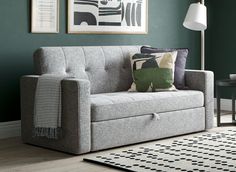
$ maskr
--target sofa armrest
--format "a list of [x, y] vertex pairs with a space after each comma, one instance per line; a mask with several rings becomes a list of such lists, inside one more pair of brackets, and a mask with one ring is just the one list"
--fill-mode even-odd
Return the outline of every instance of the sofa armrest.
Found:
[[71, 125], [70, 125], [74, 130], [72, 131], [76, 132], [78, 144], [77, 142], [78, 149], [78, 152], [81, 153], [89, 152], [91, 149], [91, 116], [90, 112], [91, 108], [90, 97], [90, 83], [88, 80], [69, 78], [67, 80], [67, 78], [62, 81], [62, 113], [67, 115], [68, 116], [74, 116], [74, 121], [71, 121]]
[[71, 153], [76, 154], [80, 154], [84, 153], [89, 152], [91, 148], [91, 144], [90, 113], [90, 84], [88, 80], [70, 79], [72, 78], [65, 79], [61, 82], [62, 90], [62, 113], [61, 118], [62, 134], [62, 138], [58, 139], [49, 139], [42, 137], [32, 137], [32, 132], [34, 125], [33, 117], [34, 111], [34, 106], [35, 94], [38, 78], [40, 76], [34, 75], [22, 76], [20, 83], [21, 89], [21, 114], [22, 138], [23, 142], [41, 146]]
[[27, 75], [20, 78], [20, 93], [21, 111], [21, 137], [24, 143], [29, 143], [30, 138], [32, 138], [32, 133], [34, 124], [33, 121], [34, 108], [35, 92], [39, 75]]
[[189, 89], [198, 90], [203, 92], [204, 94], [204, 101], [206, 120], [206, 129], [209, 129], [213, 127], [214, 113], [214, 76], [213, 72], [209, 71], [191, 70], [186, 70], [185, 72], [186, 80], [186, 84]]

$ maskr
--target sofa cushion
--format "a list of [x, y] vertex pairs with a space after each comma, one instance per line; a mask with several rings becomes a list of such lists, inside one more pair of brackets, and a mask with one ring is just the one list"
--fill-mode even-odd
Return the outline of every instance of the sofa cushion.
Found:
[[175, 62], [177, 54], [177, 50], [172, 52], [164, 53], [142, 54], [138, 54], [138, 53], [131, 56], [131, 63], [133, 74], [133, 83], [129, 91], [148, 92], [154, 92], [168, 90], [176, 90], [176, 89], [173, 84], [174, 82], [174, 70]]
[[132, 82], [132, 77], [130, 63], [130, 53], [140, 53], [140, 46], [77, 46], [71, 47], [43, 47], [37, 50], [34, 55], [34, 59], [35, 69], [37, 74], [66, 74], [73, 77], [80, 79], [86, 79], [90, 81], [91, 94], [100, 93], [111, 92], [124, 91], [128, 90]]
[[142, 46], [144, 47], [141, 47], [141, 53], [154, 53], [165, 52], [178, 51], [177, 58], [175, 64], [175, 73], [174, 84], [176, 88], [181, 89], [185, 89], [186, 85], [185, 84], [185, 70], [186, 62], [189, 50], [186, 48], [155, 48], [146, 46]]
[[157, 113], [173, 111], [201, 107], [204, 105], [204, 97], [202, 92], [193, 90], [179, 90], [181, 91], [167, 92], [149, 92], [145, 93], [135, 92], [119, 92], [109, 93], [95, 94], [91, 95], [91, 120], [94, 122], [110, 120], [136, 116], [153, 113]]

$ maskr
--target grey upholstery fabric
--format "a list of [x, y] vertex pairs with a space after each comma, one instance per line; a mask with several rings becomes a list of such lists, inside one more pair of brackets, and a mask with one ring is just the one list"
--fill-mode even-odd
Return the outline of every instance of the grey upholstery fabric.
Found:
[[[76, 137], [77, 145], [77, 152], [79, 153], [83, 153], [88, 152], [91, 148], [91, 118], [90, 113], [91, 115], [90, 106], [91, 108], [90, 97], [90, 83], [88, 80], [78, 79], [64, 79], [62, 82], [62, 101], [63, 109], [62, 114], [70, 116], [74, 116], [73, 120], [76, 121], [71, 124], [75, 125], [73, 127], [75, 130], [70, 134], [76, 134], [77, 138]], [[62, 128], [62, 134], [63, 132], [63, 126]]]
[[128, 90], [132, 82], [132, 78], [130, 64], [130, 53], [140, 53], [140, 46], [99, 46], [101, 47], [93, 46], [88, 46], [86, 47], [45, 47], [38, 49], [34, 55], [34, 62], [37, 75], [38, 74], [52, 73], [61, 74], [67, 74], [71, 76], [75, 77], [79, 79], [88, 79], [91, 83], [91, 93], [101, 93], [108, 92], [123, 91]]
[[92, 122], [92, 151], [110, 148], [123, 145], [141, 142], [166, 137], [205, 130], [205, 110], [202, 106], [202, 108], [190, 109], [186, 110], [169, 112], [165, 113], [160, 113], [160, 120], [154, 120], [152, 115], [146, 115], [134, 117], [120, 119], [107, 121], [97, 122]]
[[213, 72], [209, 71], [190, 70], [186, 70], [186, 85], [191, 89], [199, 90], [203, 92], [204, 93], [204, 97], [205, 105], [204, 103], [205, 108], [206, 124], [206, 129], [209, 129], [213, 127], [214, 108], [214, 76]]
[[21, 108], [22, 138], [23, 142], [37, 145], [58, 150], [76, 154], [81, 154], [90, 151], [91, 143], [91, 132], [90, 105], [90, 101], [89, 97], [90, 93], [90, 83], [86, 80], [70, 79], [66, 79], [62, 81], [62, 107], [61, 126], [63, 130], [62, 133], [62, 138], [55, 140], [49, 139], [42, 137], [32, 137], [33, 125], [33, 114], [35, 94], [38, 76], [25, 76], [21, 78]]
[[152, 113], [168, 112], [171, 111], [181, 110], [199, 107], [202, 107], [204, 103], [204, 94], [200, 91], [188, 90], [184, 91], [180, 90], [181, 91], [163, 92], [150, 92], [146, 93], [134, 92], [121, 92], [109, 93], [95, 94], [91, 95], [91, 117], [92, 121], [100, 121], [116, 119]]

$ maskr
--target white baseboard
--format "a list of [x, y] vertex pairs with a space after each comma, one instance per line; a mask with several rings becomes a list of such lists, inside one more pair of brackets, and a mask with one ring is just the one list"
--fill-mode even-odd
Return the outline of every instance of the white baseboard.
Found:
[[21, 135], [21, 122], [19, 119], [18, 121], [2, 122], [0, 122], [0, 139], [19, 136]]
[[[221, 110], [230, 111], [232, 111], [232, 100], [230, 99], [221, 99]], [[215, 97], [214, 102], [214, 107], [216, 110], [217, 104], [216, 98]]]

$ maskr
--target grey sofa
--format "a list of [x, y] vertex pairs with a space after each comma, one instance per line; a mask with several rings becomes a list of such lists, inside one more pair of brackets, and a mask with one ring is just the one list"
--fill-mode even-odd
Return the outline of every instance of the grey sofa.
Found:
[[[175, 92], [165, 92], [145, 93], [127, 92], [132, 82], [132, 77], [129, 57], [129, 53], [136, 53], [140, 51], [140, 46], [106, 46], [100, 47], [88, 46], [86, 47], [46, 47], [38, 49], [34, 56], [34, 62], [37, 75], [22, 76], [21, 81], [21, 110], [22, 136], [23, 142], [75, 154], [80, 154], [130, 144], [163, 138], [178, 135], [200, 131], [212, 128], [213, 122], [213, 73], [209, 71], [196, 71], [186, 70], [186, 83], [190, 90], [182, 90]], [[76, 78], [65, 79], [61, 82], [62, 90], [62, 138], [58, 139], [49, 139], [42, 137], [32, 137], [35, 92], [38, 76], [45, 73], [68, 74]], [[153, 117], [153, 113], [157, 113], [161, 117], [157, 120]]]

